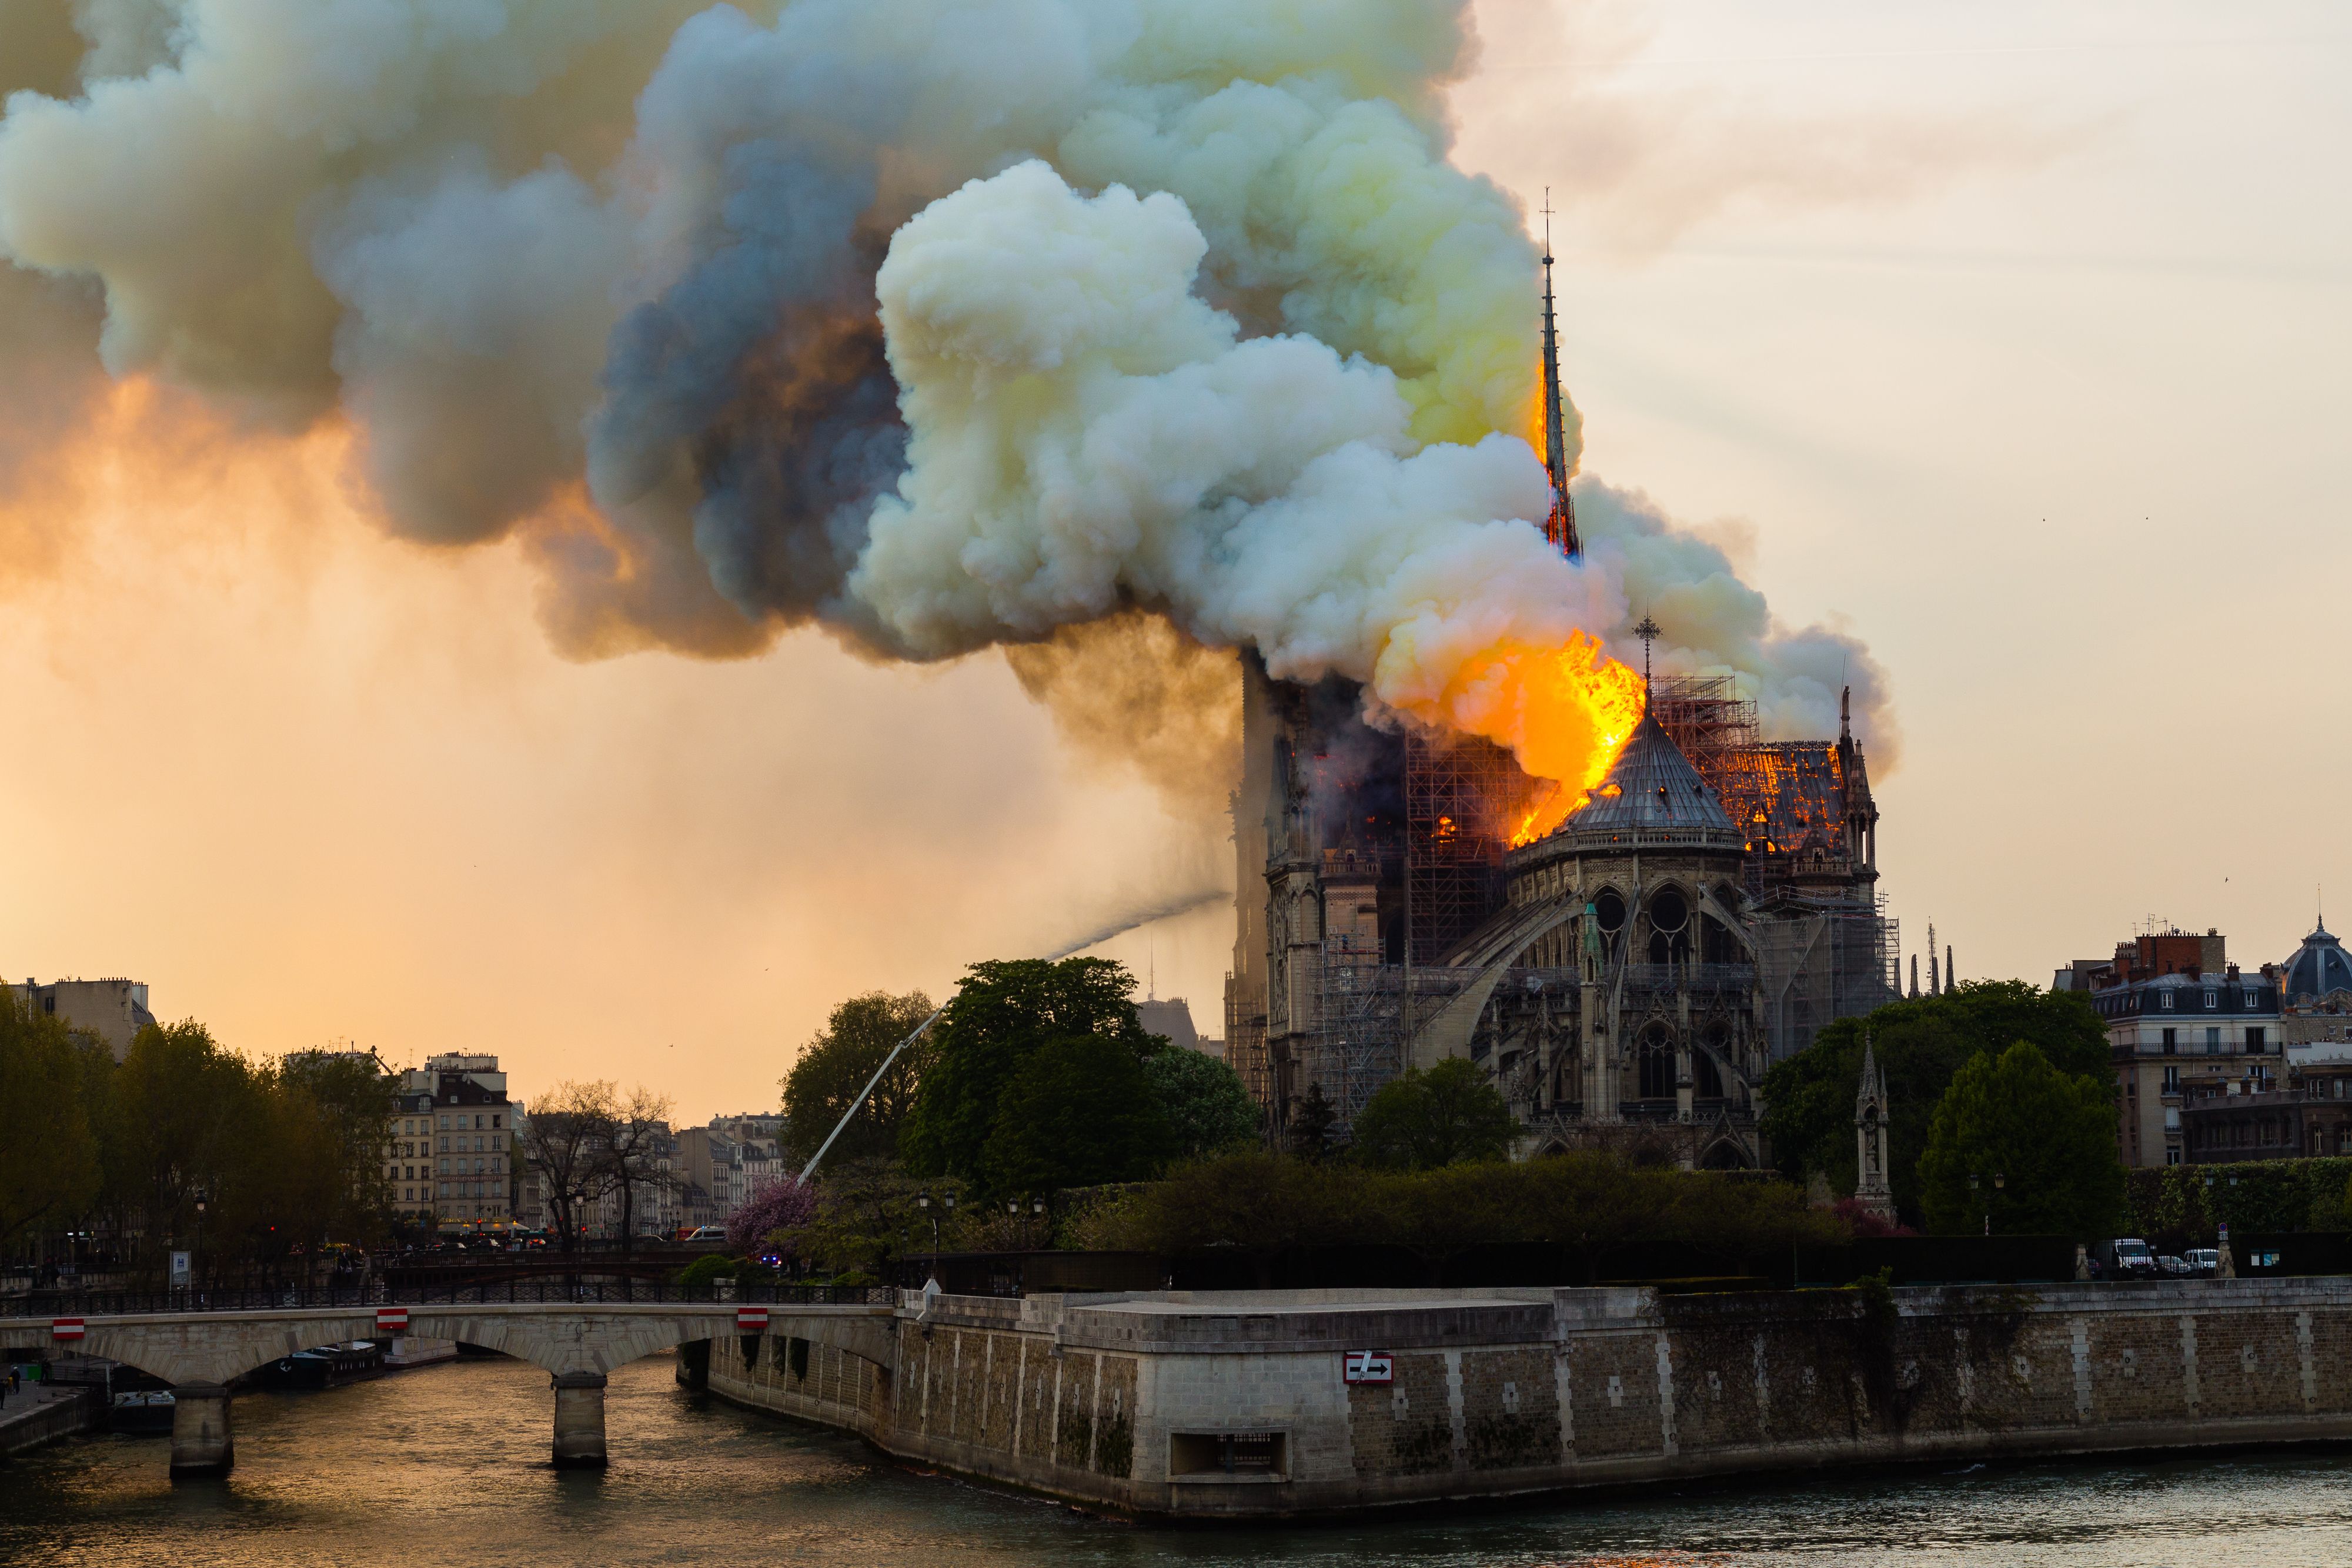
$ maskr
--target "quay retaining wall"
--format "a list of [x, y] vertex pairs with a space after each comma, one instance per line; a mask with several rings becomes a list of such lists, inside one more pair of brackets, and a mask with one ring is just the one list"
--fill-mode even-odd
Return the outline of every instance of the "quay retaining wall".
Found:
[[22, 1388], [0, 1407], [0, 1458], [5, 1458], [64, 1437], [103, 1427], [105, 1405], [99, 1390], [86, 1387], [45, 1388], [37, 1385]]
[[[2352, 1279], [2312, 1279], [2060, 1286], [1664, 1296], [1641, 1289], [1235, 1292], [939, 1299], [925, 1322], [906, 1312], [896, 1322], [895, 1367], [783, 1333], [711, 1341], [708, 1386], [728, 1401], [853, 1431], [896, 1457], [1117, 1512], [1171, 1518], [1285, 1517], [1814, 1466], [2110, 1452], [2352, 1439]], [[1350, 1351], [1384, 1353], [1391, 1381], [1349, 1384], [1342, 1371]]]

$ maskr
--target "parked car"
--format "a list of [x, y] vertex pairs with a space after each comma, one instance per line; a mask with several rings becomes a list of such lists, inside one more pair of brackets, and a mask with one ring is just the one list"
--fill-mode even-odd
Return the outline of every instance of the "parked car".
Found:
[[2158, 1267], [2159, 1274], [2169, 1277], [2189, 1277], [2194, 1272], [2191, 1265], [2181, 1257], [2168, 1254], [2158, 1256]]
[[2192, 1277], [2217, 1278], [2220, 1271], [2220, 1254], [2218, 1249], [2193, 1249], [2184, 1254]]
[[2113, 1277], [2118, 1280], [2131, 1278], [2156, 1278], [2160, 1272], [2157, 1256], [2145, 1239], [2135, 1238], [2118, 1238], [2101, 1245], [2102, 1260], [2108, 1264]]

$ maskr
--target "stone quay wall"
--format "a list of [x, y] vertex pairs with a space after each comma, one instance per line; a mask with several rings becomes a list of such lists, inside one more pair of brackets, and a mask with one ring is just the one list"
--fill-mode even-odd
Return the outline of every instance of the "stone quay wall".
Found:
[[[899, 1458], [1117, 1512], [1168, 1518], [1279, 1518], [1815, 1466], [2136, 1451], [2352, 1438], [2352, 1280], [2326, 1279], [1846, 1291], [1664, 1297], [1642, 1289], [1192, 1293], [939, 1300], [924, 1322], [904, 1311], [896, 1322], [895, 1366], [781, 1333], [713, 1341], [709, 1386], [730, 1401], [851, 1430]], [[1390, 1381], [1349, 1384], [1342, 1368], [1354, 1350], [1385, 1354]]]

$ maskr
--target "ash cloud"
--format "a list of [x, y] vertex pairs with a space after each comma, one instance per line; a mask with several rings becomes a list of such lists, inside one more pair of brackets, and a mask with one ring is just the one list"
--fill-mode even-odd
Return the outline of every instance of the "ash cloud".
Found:
[[[26, 61], [0, 121], [0, 252], [17, 267], [0, 308], [86, 345], [96, 296], [104, 369], [183, 386], [239, 419], [289, 429], [341, 420], [356, 434], [356, 484], [389, 529], [451, 548], [520, 536], [544, 575], [543, 619], [561, 647], [583, 656], [650, 646], [735, 657], [812, 620], [869, 656], [936, 660], [1009, 643], [1024, 678], [1069, 713], [1088, 675], [1118, 669], [1122, 638], [1066, 632], [1115, 615], [1159, 616], [1200, 648], [1256, 647], [1277, 675], [1361, 681], [1377, 706], [1474, 730], [1507, 706], [1463, 675], [1483, 650], [1556, 647], [1575, 629], [1621, 636], [1633, 596], [1654, 604], [1688, 660], [1756, 674], [1769, 715], [1811, 722], [1829, 634], [1780, 632], [1722, 561], [1633, 507], [1580, 569], [1543, 545], [1546, 476], [1520, 434], [1534, 391], [1536, 254], [1507, 196], [1449, 164], [1442, 99], [1474, 52], [1464, 0], [862, 0], [703, 7], [659, 0], [0, 0], [0, 56]], [[89, 384], [20, 348], [45, 383]]]

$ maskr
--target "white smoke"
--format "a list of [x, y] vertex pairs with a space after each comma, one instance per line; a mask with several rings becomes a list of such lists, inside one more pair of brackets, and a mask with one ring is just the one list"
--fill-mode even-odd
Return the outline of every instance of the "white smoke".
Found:
[[[366, 487], [391, 528], [446, 545], [523, 534], [547, 574], [549, 627], [575, 653], [652, 644], [733, 655], [812, 618], [877, 653], [935, 658], [1137, 607], [1163, 612], [1202, 643], [1257, 646], [1278, 674], [1346, 674], [1423, 717], [1477, 723], [1460, 663], [1502, 641], [1553, 646], [1576, 629], [1619, 636], [1636, 600], [1667, 624], [1677, 659], [1754, 675], [1774, 719], [1818, 726], [1833, 636], [1775, 637], [1759, 599], [1689, 541], [1629, 505], [1579, 570], [1542, 545], [1545, 476], [1522, 440], [1536, 355], [1534, 251], [1508, 197], [1448, 164], [1441, 94], [1472, 53], [1464, 0], [809, 0], [743, 7], [636, 0], [19, 0], [0, 13], [0, 49], [38, 37], [48, 89], [15, 92], [0, 119], [0, 254], [71, 286], [10, 299], [105, 298], [100, 351], [111, 374], [157, 376], [280, 427], [348, 421]], [[68, 27], [84, 39], [77, 92], [50, 79]]]

